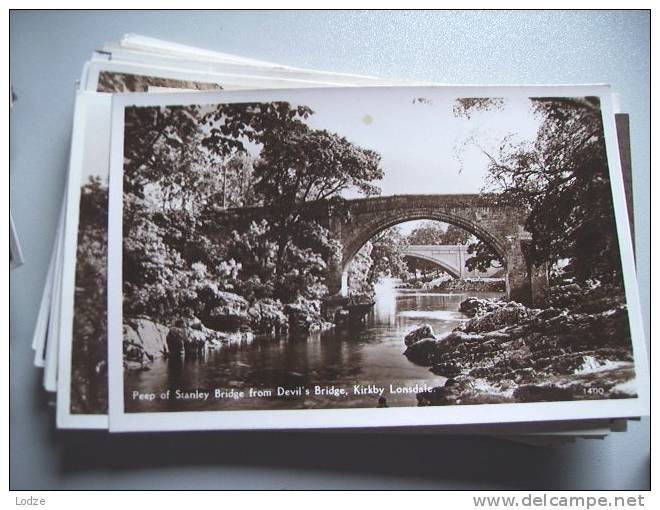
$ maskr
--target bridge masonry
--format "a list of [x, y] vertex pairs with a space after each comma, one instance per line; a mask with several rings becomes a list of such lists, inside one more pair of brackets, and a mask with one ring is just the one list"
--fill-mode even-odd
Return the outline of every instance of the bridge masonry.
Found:
[[512, 206], [496, 204], [491, 197], [480, 195], [452, 194], [448, 195], [402, 195], [348, 200], [340, 214], [329, 213], [328, 225], [335, 238], [341, 241], [343, 247], [342, 260], [330, 265], [327, 284], [332, 295], [345, 295], [347, 291], [347, 269], [353, 257], [365, 243], [380, 231], [402, 222], [422, 219], [442, 221], [463, 228], [489, 244], [503, 261], [506, 269], [506, 289], [508, 298], [530, 305], [538, 305], [544, 301], [547, 284], [547, 272], [545, 268], [530, 267], [525, 257], [523, 247], [532, 237], [524, 230], [525, 214], [523, 210]]
[[[402, 222], [417, 220], [437, 220], [461, 227], [489, 244], [503, 261], [506, 272], [506, 292], [510, 299], [529, 305], [539, 305], [544, 302], [547, 285], [547, 268], [533, 267], [526, 262], [523, 246], [531, 240], [530, 234], [524, 230], [525, 212], [515, 206], [496, 204], [492, 197], [475, 194], [436, 194], [432, 195], [399, 195], [345, 200], [337, 207], [326, 201], [306, 204], [301, 214], [326, 226], [342, 245], [341, 259], [330, 261], [326, 282], [330, 295], [339, 298], [347, 294], [347, 278], [348, 266], [355, 255], [366, 242], [381, 231]], [[251, 221], [266, 218], [279, 212], [271, 208], [254, 207], [219, 211], [209, 222], [217, 230], [217, 221], [226, 225], [247, 225]]]

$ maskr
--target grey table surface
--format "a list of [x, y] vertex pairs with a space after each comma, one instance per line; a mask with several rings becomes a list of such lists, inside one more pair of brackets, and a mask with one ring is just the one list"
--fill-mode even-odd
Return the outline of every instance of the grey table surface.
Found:
[[185, 433], [112, 436], [101, 432], [61, 432], [54, 429], [54, 411], [40, 389], [41, 371], [33, 367], [30, 343], [54, 235], [65, 179], [72, 118], [74, 83], [91, 51], [129, 31], [191, 45], [297, 66], [351, 73], [464, 84], [567, 83], [610, 83], [621, 94], [623, 111], [630, 113], [635, 203], [637, 261], [646, 333], [650, 330], [650, 14], [646, 12], [466, 12], [188, 12], [61, 12], [13, 11], [10, 18], [10, 77], [18, 98], [10, 118], [10, 204], [27, 263], [11, 273], [10, 486], [15, 489], [288, 488], [591, 489], [644, 489], [650, 486], [650, 420], [631, 423], [628, 432], [554, 449], [533, 448], [490, 438], [290, 433]]

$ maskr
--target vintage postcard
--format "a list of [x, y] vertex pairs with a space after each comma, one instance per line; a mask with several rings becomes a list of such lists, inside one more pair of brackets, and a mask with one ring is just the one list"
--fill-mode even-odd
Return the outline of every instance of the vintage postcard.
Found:
[[[107, 358], [106, 325], [107, 203], [108, 169], [110, 153], [110, 134], [111, 100], [109, 94], [79, 93], [80, 110], [74, 121], [74, 134], [77, 138], [72, 150], [72, 163], [66, 201], [72, 207], [67, 219], [63, 280], [62, 322], [58, 329], [59, 351], [58, 366], [58, 426], [66, 428], [107, 428]], [[227, 84], [218, 82], [218, 75], [190, 73], [122, 63], [100, 61], [91, 63], [83, 81], [88, 89], [103, 93], [152, 92], [166, 90], [216, 90], [224, 88], [243, 88], [257, 84], [262, 87], [275, 88], [285, 86], [309, 87], [308, 81], [257, 79], [254, 84], [246, 77], [234, 78]], [[52, 368], [48, 376], [49, 386], [54, 383]]]
[[417, 87], [330, 89], [114, 96], [113, 103], [109, 214], [108, 331], [110, 430], [135, 430], [325, 428], [492, 423], [640, 416], [648, 412], [648, 372], [610, 90], [607, 86], [539, 87]]
[[[85, 90], [104, 92], [148, 92], [146, 86], [141, 90], [139, 86], [131, 86], [119, 89], [115, 86], [109, 87], [112, 77], [131, 76], [139, 84], [153, 87], [162, 86], [161, 82], [168, 82], [172, 88], [202, 90], [213, 88], [216, 83], [221, 83], [224, 90], [318, 87], [370, 85], [392, 85], [396, 82], [348, 75], [338, 75], [313, 71], [293, 74], [287, 73], [283, 76], [275, 76], [270, 71], [253, 67], [242, 68], [237, 72], [226, 64], [216, 64], [212, 72], [208, 72], [209, 65], [197, 66], [193, 63], [178, 61], [165, 66], [153, 64], [149, 65], [129, 62], [94, 60], [87, 65]], [[178, 82], [186, 82], [188, 86], [172, 84]], [[178, 69], [171, 66], [178, 65]]]
[[45, 359], [45, 352], [44, 352], [48, 330], [48, 324], [52, 301], [52, 296], [56, 270], [59, 258], [61, 254], [59, 248], [59, 241], [62, 234], [64, 219], [64, 202], [60, 210], [55, 237], [47, 271], [44, 286], [35, 324], [31, 346], [35, 352], [34, 363], [35, 367], [43, 367]]

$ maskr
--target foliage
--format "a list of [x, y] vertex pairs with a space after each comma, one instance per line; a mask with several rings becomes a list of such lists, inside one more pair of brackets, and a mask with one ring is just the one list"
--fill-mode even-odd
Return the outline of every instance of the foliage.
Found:
[[[176, 107], [132, 107], [125, 110], [124, 183], [124, 281], [125, 314], [143, 314], [170, 322], [175, 317], [198, 315], [215, 304], [215, 297], [226, 291], [239, 293], [250, 300], [273, 298], [288, 304], [300, 298], [316, 300], [327, 292], [324, 281], [329, 261], [337, 256], [340, 247], [325, 228], [304, 216], [306, 204], [316, 200], [341, 202], [340, 194], [349, 188], [368, 196], [380, 192], [372, 182], [382, 177], [378, 154], [358, 147], [338, 135], [309, 127], [305, 121], [314, 113], [307, 107], [275, 102]], [[268, 219], [243, 226], [214, 221], [215, 214], [231, 207], [269, 206]]]
[[348, 271], [348, 283], [349, 295], [373, 295], [374, 290], [373, 285], [370, 279], [371, 268], [374, 260], [370, 257], [373, 247], [372, 243], [368, 241], [362, 247], [355, 255], [351, 261]]
[[407, 279], [409, 275], [408, 268], [405, 258], [404, 251], [408, 244], [406, 239], [397, 227], [392, 227], [381, 232], [371, 240], [372, 246], [371, 257], [373, 260], [369, 275], [369, 281], [374, 284], [381, 278], [385, 277]]
[[441, 222], [435, 221], [424, 221], [408, 235], [406, 240], [409, 245], [453, 245], [466, 244], [472, 239], [472, 234], [464, 229], [452, 224], [445, 225]]
[[[496, 154], [485, 153], [489, 160], [489, 189], [498, 193], [501, 202], [526, 207], [530, 212], [524, 228], [533, 236], [525, 252], [532, 264], [553, 264], [562, 259], [569, 259], [575, 275], [581, 282], [593, 277], [605, 281], [615, 281], [621, 277], [615, 222], [599, 100], [592, 97], [579, 98], [531, 98], [531, 107], [540, 120], [540, 126], [535, 140], [516, 144], [509, 139], [504, 140]], [[487, 109], [494, 106], [486, 102], [472, 107], [478, 109]]]
[[480, 240], [476, 240], [468, 245], [467, 253], [471, 256], [465, 259], [465, 265], [468, 271], [473, 271], [486, 272], [492, 267], [502, 267], [502, 262], [499, 257], [489, 244]]
[[400, 278], [407, 281], [410, 275], [404, 252], [408, 244], [406, 238], [396, 226], [384, 230], [362, 246], [351, 261], [348, 274], [349, 292], [355, 295], [373, 295], [375, 285], [381, 278]]
[[453, 112], [456, 117], [463, 117], [470, 119], [473, 113], [473, 112], [486, 109], [496, 109], [501, 110], [504, 104], [504, 100], [501, 98], [457, 98], [453, 107]]
[[421, 225], [412, 230], [412, 231], [407, 237], [407, 243], [411, 245], [440, 245], [445, 244], [444, 241], [445, 230], [440, 222], [434, 221], [426, 221], [421, 223]]
[[453, 224], [449, 224], [444, 234], [444, 244], [451, 245], [463, 245], [467, 244], [473, 237], [471, 233], [464, 229]]

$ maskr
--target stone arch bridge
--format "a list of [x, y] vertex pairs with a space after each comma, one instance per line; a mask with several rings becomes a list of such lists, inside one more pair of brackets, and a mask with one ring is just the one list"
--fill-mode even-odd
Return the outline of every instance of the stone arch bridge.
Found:
[[342, 261], [331, 268], [328, 284], [331, 293], [342, 293], [346, 291], [346, 276], [349, 263], [360, 248], [371, 238], [382, 230], [403, 222], [422, 219], [442, 221], [462, 228], [489, 244], [501, 259], [506, 270], [506, 288], [508, 297], [517, 301], [532, 304], [542, 302], [547, 284], [547, 274], [543, 269], [530, 267], [524, 257], [523, 246], [531, 237], [524, 229], [525, 213], [521, 208], [495, 204], [491, 197], [475, 194], [438, 195], [400, 195], [349, 200], [342, 215], [329, 215], [328, 227], [343, 245]]
[[[525, 214], [522, 209], [512, 206], [495, 204], [491, 197], [475, 194], [432, 194], [426, 195], [397, 195], [344, 200], [339, 207], [325, 201], [306, 204], [301, 214], [326, 226], [343, 247], [341, 259], [330, 263], [326, 282], [331, 295], [345, 295], [347, 288], [347, 276], [348, 266], [355, 255], [366, 242], [381, 231], [397, 224], [413, 220], [436, 220], [455, 225], [466, 230], [490, 245], [502, 261], [506, 270], [506, 284], [507, 296], [511, 299], [528, 304], [542, 302], [547, 284], [547, 272], [540, 268], [532, 268], [525, 259], [523, 245], [530, 240], [530, 235], [524, 230]], [[279, 214], [280, 209], [256, 207], [226, 210], [216, 220], [240, 223]]]

